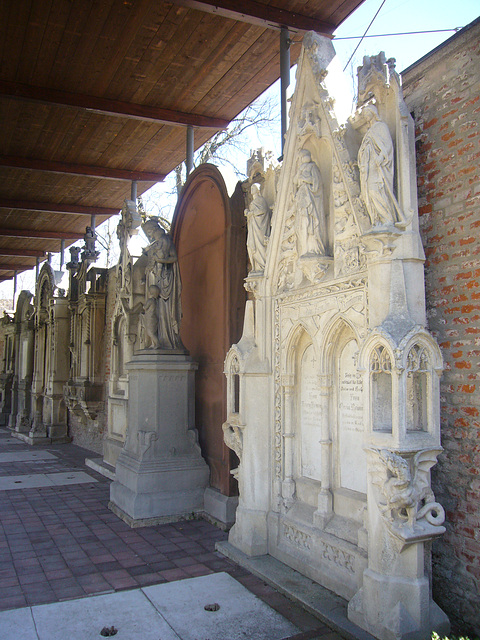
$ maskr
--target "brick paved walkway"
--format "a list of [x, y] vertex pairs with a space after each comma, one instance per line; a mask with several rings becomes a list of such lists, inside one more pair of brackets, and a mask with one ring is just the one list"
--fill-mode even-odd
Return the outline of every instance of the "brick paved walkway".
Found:
[[0, 610], [4, 610], [129, 589], [224, 571], [232, 576], [312, 638], [328, 635], [331, 630], [256, 577], [215, 551], [215, 543], [228, 535], [206, 521], [196, 520], [132, 529], [108, 509], [110, 481], [84, 465], [84, 460], [91, 453], [74, 445], [53, 445], [33, 448], [12, 438], [3, 428], [0, 432], [0, 452], [16, 452], [47, 450], [55, 455], [56, 460], [25, 462], [0, 462], [0, 476], [80, 471], [88, 473], [96, 482], [35, 489], [17, 489], [0, 491]]

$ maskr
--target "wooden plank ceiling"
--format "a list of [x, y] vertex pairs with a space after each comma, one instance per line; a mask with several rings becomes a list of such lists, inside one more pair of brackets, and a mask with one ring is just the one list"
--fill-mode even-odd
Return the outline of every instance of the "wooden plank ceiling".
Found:
[[293, 29], [292, 64], [297, 58], [303, 32], [311, 28], [328, 36], [363, 0], [223, 0], [219, 1], [173, 0], [1, 0], [0, 13], [0, 280], [12, 277], [14, 270], [20, 271], [33, 267], [37, 256], [60, 250], [61, 237], [69, 244], [82, 236], [94, 213], [98, 224], [117, 212], [130, 193], [131, 180], [138, 180], [139, 195], [159, 181], [185, 158], [185, 125], [194, 125], [196, 149], [230, 121], [279, 77], [279, 28], [284, 25]]

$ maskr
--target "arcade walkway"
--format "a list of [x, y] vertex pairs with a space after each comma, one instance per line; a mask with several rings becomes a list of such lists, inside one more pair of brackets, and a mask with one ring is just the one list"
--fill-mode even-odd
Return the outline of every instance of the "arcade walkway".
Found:
[[[338, 634], [249, 572], [214, 550], [216, 542], [226, 540], [227, 534], [202, 520], [131, 529], [107, 509], [110, 481], [83, 464], [90, 452], [74, 445], [52, 445], [33, 448], [12, 437], [7, 429], [0, 429], [0, 637], [4, 640], [53, 639], [57, 637], [100, 638], [102, 629], [116, 627], [118, 640], [179, 638], [187, 640], [232, 640], [239, 638], [314, 640], [342, 640]], [[206, 614], [201, 604], [214, 604], [222, 600], [220, 611]], [[197, 618], [193, 609], [194, 601], [201, 610]]]

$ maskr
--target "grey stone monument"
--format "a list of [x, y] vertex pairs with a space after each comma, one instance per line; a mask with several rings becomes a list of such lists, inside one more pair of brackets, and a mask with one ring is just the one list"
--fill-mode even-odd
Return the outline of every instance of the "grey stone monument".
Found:
[[137, 351], [126, 365], [128, 372], [128, 390], [127, 431], [125, 443], [117, 461], [115, 481], [111, 485], [110, 508], [133, 527], [191, 517], [197, 511], [203, 510], [203, 494], [208, 483], [209, 469], [202, 457], [195, 428], [194, 405], [195, 364], [184, 348], [179, 335], [181, 312], [181, 284], [176, 251], [172, 241], [155, 219], [148, 219], [142, 227], [152, 243], [144, 250], [145, 272], [145, 302], [141, 311], [144, 348]]

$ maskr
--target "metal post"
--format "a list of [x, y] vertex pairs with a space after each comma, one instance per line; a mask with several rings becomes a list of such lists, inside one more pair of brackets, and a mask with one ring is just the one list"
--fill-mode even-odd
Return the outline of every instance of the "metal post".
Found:
[[48, 264], [50, 264], [51, 266], [52, 256], [51, 252], [48, 252], [47, 255], [47, 260]]
[[281, 89], [281, 156], [283, 160], [283, 154], [287, 129], [287, 90], [290, 83], [290, 45], [289, 32], [286, 27], [282, 27], [280, 34], [280, 67]]
[[135, 202], [136, 204], [137, 198], [137, 181], [132, 181], [131, 186], [131, 198], [130, 196], [131, 201]]
[[91, 222], [90, 226], [93, 234], [95, 234], [96, 217], [95, 214], [92, 214], [91, 217]]
[[15, 300], [17, 288], [17, 272], [15, 269], [14, 273], [13, 284], [13, 303], [12, 305], [15, 309]]
[[35, 282], [39, 281], [38, 280], [39, 274], [39, 265], [40, 261], [38, 257], [36, 258], [35, 275]]
[[62, 270], [64, 263], [65, 244], [65, 240], [61, 238], [60, 262], [60, 270]]
[[187, 125], [186, 144], [186, 173], [188, 177], [193, 168], [194, 146], [194, 130], [192, 125]]

